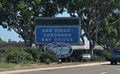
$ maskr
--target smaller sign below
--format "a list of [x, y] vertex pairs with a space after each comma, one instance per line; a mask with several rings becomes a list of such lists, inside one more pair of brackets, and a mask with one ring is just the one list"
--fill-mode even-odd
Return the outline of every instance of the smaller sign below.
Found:
[[71, 55], [73, 51], [71, 46], [69, 44], [60, 42], [54, 42], [56, 43], [51, 43], [46, 46], [45, 45], [45, 50], [53, 50], [51, 51], [55, 52], [56, 56], [59, 58], [65, 58]]
[[46, 44], [54, 42], [63, 42], [71, 44], [79, 44], [80, 42], [80, 31], [79, 26], [36, 26], [35, 29], [35, 42], [38, 44]]

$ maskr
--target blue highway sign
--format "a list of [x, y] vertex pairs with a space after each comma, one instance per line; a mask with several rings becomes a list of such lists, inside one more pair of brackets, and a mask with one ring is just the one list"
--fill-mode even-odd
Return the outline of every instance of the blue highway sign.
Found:
[[79, 26], [43, 26], [37, 25], [35, 28], [35, 42], [38, 44], [46, 44], [54, 42], [63, 42], [71, 44], [79, 44], [80, 40], [80, 30]]

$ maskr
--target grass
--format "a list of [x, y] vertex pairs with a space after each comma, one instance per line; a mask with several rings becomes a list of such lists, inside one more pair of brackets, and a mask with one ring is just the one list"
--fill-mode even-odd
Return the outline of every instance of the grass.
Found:
[[26, 69], [35, 68], [40, 68], [44, 67], [55, 66], [51, 64], [52, 65], [48, 64], [50, 65], [46, 64], [38, 63], [24, 63], [16, 64], [10, 63], [0, 62], [0, 71], [14, 70]]
[[16, 64], [8, 63], [0, 62], [0, 71], [3, 70], [9, 70], [20, 69], [28, 67], [28, 68], [33, 64], [28, 63], [24, 64], [20, 63], [22, 64]]
[[10, 69], [15, 67], [17, 65], [9, 63], [0, 62], [0, 69]]
[[[64, 64], [64, 62], [60, 64], [54, 63], [49, 64], [37, 63], [31, 63], [33, 64], [29, 63], [25, 63], [15, 64], [10, 63], [0, 62], [0, 71], [14, 70], [27, 69], [36, 68], [40, 68], [53, 67], [65, 66], [70, 65], [74, 65], [86, 63], [90, 63], [92, 61], [88, 61], [86, 62], [65, 62]], [[94, 62], [95, 62], [95, 61], [94, 60]]]
[[[25, 63], [17, 64], [8, 63], [0, 62], [0, 71], [13, 70], [25, 69], [36, 68], [40, 68], [53, 67], [62, 66], [66, 65], [70, 65], [71, 64], [72, 66], [72, 63], [63, 63], [59, 64], [55, 63], [48, 64], [40, 63], [32, 63], [34, 64], [27, 63], [23, 64]], [[73, 64], [74, 64], [74, 63], [73, 62]]]

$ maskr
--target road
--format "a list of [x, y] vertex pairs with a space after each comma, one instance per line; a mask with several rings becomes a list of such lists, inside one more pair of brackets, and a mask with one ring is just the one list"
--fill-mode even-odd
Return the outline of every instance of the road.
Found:
[[116, 65], [102, 65], [90, 66], [86, 67], [88, 66], [84, 67], [80, 67], [68, 68], [61, 69], [49, 70], [39, 71], [33, 72], [19, 73], [17, 74], [120, 74], [120, 64]]

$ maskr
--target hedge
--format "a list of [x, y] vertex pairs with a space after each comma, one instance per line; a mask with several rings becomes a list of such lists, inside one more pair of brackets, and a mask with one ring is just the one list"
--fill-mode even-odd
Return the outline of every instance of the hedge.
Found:
[[[49, 50], [43, 52], [42, 50], [38, 48], [24, 47], [4, 47], [0, 48], [0, 62], [16, 63], [44, 63], [48, 64], [54, 62], [56, 62], [58, 59], [55, 54], [55, 53], [51, 51], [47, 51]], [[62, 61], [75, 62], [81, 62], [82, 60], [82, 54], [85, 54], [86, 52], [86, 50], [82, 49], [84, 50], [73, 50], [73, 51], [72, 55], [66, 58], [63, 58]], [[97, 61], [102, 60], [106, 60], [104, 59], [110, 55], [110, 52], [106, 50], [94, 50], [94, 60]], [[91, 53], [89, 49], [88, 52], [89, 53]]]
[[40, 57], [41, 58], [41, 62], [44, 63], [49, 64], [53, 62], [56, 62], [57, 60], [56, 54], [52, 51], [48, 50], [47, 50], [43, 52]]
[[[81, 62], [82, 60], [82, 54], [86, 54], [86, 51], [87, 50], [82, 49], [84, 50], [80, 49], [81, 50], [77, 49], [79, 50], [73, 50], [73, 51], [72, 55], [66, 58], [68, 62]], [[94, 61], [105, 61], [106, 59], [106, 57], [110, 56], [110, 51], [106, 50], [101, 50], [96, 49], [94, 50], [94, 54], [93, 58], [94, 56]], [[89, 54], [91, 54], [91, 51], [89, 49], [87, 52]], [[64, 58], [63, 60], [65, 60]]]
[[[16, 63], [40, 63], [40, 62], [49, 64], [50, 63], [55, 61], [56, 59], [56, 55], [51, 51], [47, 51], [43, 52], [41, 49], [37, 48], [33, 48], [29, 47], [30, 48], [26, 47], [28, 48], [22, 47], [2, 47], [4, 48], [0, 48], [0, 62]], [[42, 59], [41, 57], [44, 55], [44, 56]]]

